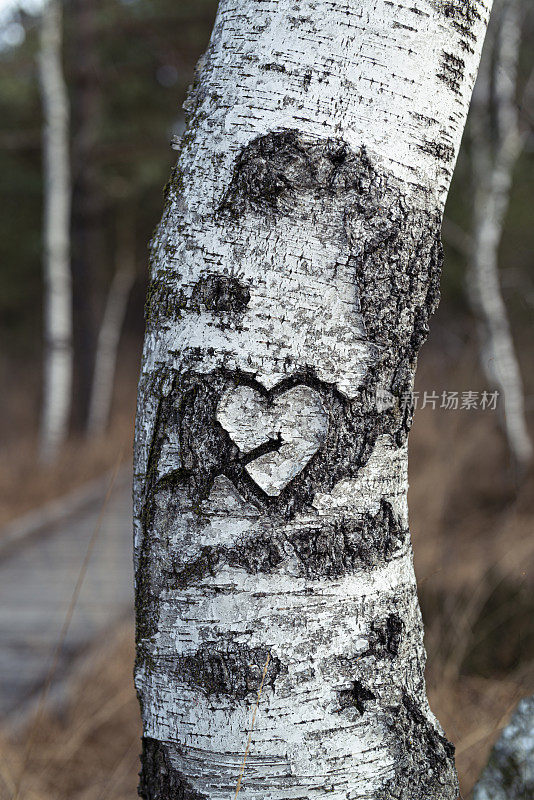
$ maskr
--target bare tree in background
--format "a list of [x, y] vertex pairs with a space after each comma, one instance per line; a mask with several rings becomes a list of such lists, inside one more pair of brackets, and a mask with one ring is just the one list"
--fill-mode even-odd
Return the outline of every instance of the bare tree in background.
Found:
[[72, 84], [72, 161], [73, 186], [72, 209], [72, 265], [74, 316], [75, 385], [72, 421], [77, 429], [86, 430], [92, 385], [98, 334], [97, 317], [97, 278], [105, 256], [105, 223], [104, 202], [109, 193], [101, 181], [97, 148], [103, 134], [103, 114], [101, 49], [99, 45], [102, 5], [101, 0], [70, 0], [69, 5], [72, 33], [69, 41]]
[[466, 118], [491, 4], [488, 0], [301, 0], [221, 0], [211, 40], [187, 103], [189, 117], [178, 162], [167, 188], [164, 215], [152, 243], [152, 271], [136, 425], [135, 479], [137, 660], [136, 677], [144, 728], [140, 794], [147, 800], [197, 800], [321, 798], [340, 800], [457, 800], [458, 790], [452, 747], [430, 710], [425, 692], [423, 633], [413, 569], [407, 510], [407, 445], [416, 359], [438, 299], [442, 214]]
[[43, 149], [44, 185], [44, 380], [40, 443], [41, 458], [46, 461], [52, 460], [67, 436], [71, 403], [72, 375], [72, 301], [69, 236], [71, 195], [68, 140], [69, 122], [68, 98], [61, 64], [62, 38], [62, 12], [60, 0], [48, 0], [43, 10], [40, 42], [39, 67], [44, 123]]
[[118, 212], [116, 247], [116, 269], [109, 289], [102, 322], [99, 330], [88, 417], [87, 434], [93, 436], [104, 433], [109, 421], [115, 380], [119, 343], [131, 290], [135, 280], [135, 224], [130, 205], [125, 202]]
[[471, 147], [474, 199], [474, 212], [468, 272], [469, 295], [480, 325], [479, 333], [482, 365], [489, 380], [500, 389], [504, 402], [503, 423], [511, 452], [519, 468], [523, 469], [532, 458], [532, 444], [526, 423], [523, 386], [507, 313], [500, 286], [498, 263], [498, 253], [509, 203], [514, 168], [523, 148], [525, 137], [520, 130], [517, 100], [518, 67], [520, 44], [520, 0], [499, 0], [488, 36], [474, 93], [470, 115]]

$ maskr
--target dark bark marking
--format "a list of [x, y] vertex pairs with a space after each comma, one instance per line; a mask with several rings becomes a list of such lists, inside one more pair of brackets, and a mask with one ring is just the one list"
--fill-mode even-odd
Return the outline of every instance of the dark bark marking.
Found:
[[[258, 137], [245, 146], [237, 157], [231, 181], [219, 206], [219, 212], [236, 219], [246, 213], [266, 215], [275, 220], [277, 215], [294, 216], [298, 225], [299, 215], [308, 213], [312, 199], [323, 198], [338, 220], [338, 229], [331, 229], [331, 237], [349, 247], [349, 265], [353, 266], [359, 297], [359, 304], [368, 337], [378, 348], [378, 373], [383, 365], [392, 369], [398, 361], [408, 358], [413, 363], [422, 339], [412, 335], [418, 326], [421, 331], [437, 304], [441, 261], [440, 220], [438, 213], [423, 210], [407, 203], [394, 178], [374, 164], [364, 147], [354, 151], [341, 139], [322, 139], [304, 135], [295, 130], [282, 130]], [[442, 147], [440, 157], [445, 158], [446, 152]]]
[[446, 143], [424, 139], [422, 143], [419, 145], [419, 149], [423, 152], [433, 156], [437, 161], [441, 161], [448, 165], [453, 160], [454, 156], [454, 148]]
[[250, 301], [250, 291], [247, 285], [237, 277], [221, 274], [210, 274], [200, 279], [193, 288], [191, 299], [191, 308], [204, 306], [208, 311], [237, 313], [242, 312]]
[[366, 709], [366, 703], [376, 699], [376, 695], [359, 681], [354, 679], [352, 688], [338, 691], [339, 711], [352, 708], [356, 708], [360, 715], [363, 715]]
[[377, 658], [394, 657], [398, 655], [401, 644], [404, 631], [404, 623], [398, 614], [392, 613], [383, 621], [372, 623], [369, 639], [369, 647], [364, 656], [372, 655]]
[[[178, 589], [197, 583], [209, 575], [214, 576], [217, 570], [225, 564], [246, 570], [250, 574], [266, 573], [271, 574], [292, 556], [297, 556], [297, 576], [312, 579], [325, 578], [336, 579], [363, 569], [370, 569], [389, 560], [405, 541], [408, 531], [402, 528], [394, 515], [390, 504], [383, 500], [379, 511], [374, 515], [366, 514], [361, 518], [349, 518], [342, 516], [324, 521], [318, 521], [316, 525], [290, 532], [280, 532], [276, 522], [259, 534], [244, 536], [232, 547], [203, 547], [198, 557], [191, 561], [181, 562], [179, 553], [169, 553], [170, 567], [160, 567], [159, 574], [165, 575], [167, 588]], [[388, 642], [393, 641], [395, 623], [391, 622]]]
[[169, 278], [164, 271], [159, 271], [151, 280], [148, 287], [144, 308], [145, 322], [148, 328], [154, 326], [162, 319], [175, 320], [180, 318], [182, 313], [187, 308], [187, 302], [183, 290], [176, 290], [175, 287], [169, 285]]
[[287, 544], [282, 535], [270, 530], [245, 539], [231, 548], [225, 548], [222, 558], [232, 567], [244, 569], [251, 574], [256, 574], [260, 573], [271, 574], [282, 564], [287, 557]]
[[[379, 221], [370, 223], [376, 229], [373, 237], [364, 239], [361, 254], [355, 260], [360, 307], [368, 337], [381, 349], [381, 367], [393, 373], [391, 387], [392, 394], [407, 391], [415, 366], [416, 356], [429, 331], [429, 320], [439, 301], [439, 284], [442, 262], [442, 249], [438, 220], [425, 212], [421, 212], [423, 219], [413, 214], [383, 224]], [[405, 264], [400, 267], [398, 262], [409, 243]], [[399, 385], [399, 370], [404, 370], [406, 380]]]
[[479, 8], [484, 7], [476, 0], [436, 0], [435, 5], [438, 11], [444, 15], [458, 32], [463, 36], [475, 40], [475, 36], [473, 29], [476, 22], [481, 20], [481, 16]]
[[454, 93], [459, 94], [465, 74], [465, 64], [464, 60], [444, 50], [441, 54], [440, 69], [436, 76], [449, 87]]
[[185, 776], [173, 766], [169, 752], [169, 747], [166, 743], [147, 737], [142, 737], [142, 752], [141, 759], [142, 767], [138, 789], [139, 796], [145, 800], [208, 800], [208, 796], [193, 789]]
[[173, 676], [178, 680], [198, 689], [209, 695], [228, 696], [241, 700], [258, 692], [268, 656], [269, 660], [262, 688], [270, 687], [274, 689], [277, 677], [282, 673], [287, 673], [287, 668], [264, 647], [249, 648], [243, 644], [218, 642], [216, 644], [202, 645], [195, 653], [186, 655], [173, 657], [172, 661], [168, 666], [167, 674]]
[[434, 0], [434, 6], [438, 12], [444, 16], [455, 30], [460, 36], [460, 44], [463, 50], [472, 54], [474, 53], [473, 44], [476, 40], [476, 36], [473, 30], [476, 23], [481, 20], [481, 11], [486, 9], [483, 3], [478, 0]]
[[199, 313], [202, 309], [216, 313], [228, 313], [238, 316], [243, 312], [250, 301], [250, 290], [243, 280], [234, 275], [226, 274], [208, 274], [200, 278], [192, 288], [191, 296], [187, 297], [182, 287], [178, 290], [174, 287], [169, 285], [169, 276], [160, 271], [150, 282], [145, 303], [145, 319], [148, 327], [165, 320], [171, 321], [179, 319], [184, 311], [190, 311]]
[[417, 28], [416, 28], [412, 26], [400, 23], [398, 21], [394, 21], [392, 26], [394, 29], [407, 30], [411, 32], [417, 32]]
[[168, 588], [183, 589], [190, 585], [199, 584], [207, 575], [214, 576], [221, 559], [221, 553], [220, 549], [207, 546], [202, 548], [199, 556], [194, 560], [185, 562], [184, 564], [180, 563], [178, 559], [174, 560], [171, 554], [171, 566], [168, 568], [164, 568], [163, 573], [167, 579]]
[[458, 796], [458, 784], [454, 764], [454, 747], [431, 723], [422, 712], [414, 699], [408, 692], [403, 691], [400, 705], [388, 709], [390, 713], [386, 721], [396, 758], [395, 777], [387, 781], [378, 795], [376, 800], [427, 800], [433, 797], [439, 797], [445, 800], [455, 800]]
[[262, 64], [259, 68], [265, 71], [273, 71], [282, 73], [286, 73], [286, 68], [283, 64], [271, 63], [265, 63], [267, 64]]
[[305, 576], [309, 578], [337, 578], [354, 572], [363, 567], [376, 567], [379, 563], [389, 560], [405, 539], [407, 531], [402, 529], [394, 515], [390, 504], [382, 500], [380, 510], [374, 515], [366, 514], [362, 520], [343, 517], [322, 523], [318, 521], [318, 525], [288, 536], [289, 540], [301, 562]]

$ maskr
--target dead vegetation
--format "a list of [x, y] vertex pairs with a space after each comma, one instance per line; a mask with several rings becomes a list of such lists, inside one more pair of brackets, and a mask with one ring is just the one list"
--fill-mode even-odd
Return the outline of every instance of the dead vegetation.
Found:
[[76, 433], [63, 448], [53, 467], [38, 461], [37, 434], [39, 419], [39, 375], [28, 369], [27, 364], [18, 365], [12, 361], [0, 361], [0, 377], [3, 385], [10, 388], [0, 396], [0, 434], [2, 442], [2, 457], [0, 464], [0, 527], [23, 514], [63, 495], [114, 468], [119, 457], [126, 461], [132, 460], [133, 429], [138, 361], [137, 349], [132, 352], [123, 353], [118, 368], [111, 422], [106, 431], [101, 435], [89, 438], [81, 432]]

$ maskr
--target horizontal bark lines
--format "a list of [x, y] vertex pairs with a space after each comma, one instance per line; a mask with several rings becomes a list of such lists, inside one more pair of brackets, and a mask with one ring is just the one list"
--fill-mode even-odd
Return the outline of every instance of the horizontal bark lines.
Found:
[[[441, 212], [465, 117], [477, 56], [460, 48], [458, 32], [443, 9], [421, 0], [409, 4], [324, 2], [299, 4], [298, 14], [282, 0], [223, 0], [188, 106], [190, 118], [178, 164], [169, 182], [164, 217], [154, 239], [136, 434], [137, 683], [146, 739], [141, 792], [149, 800], [178, 797], [225, 799], [235, 790], [264, 663], [269, 662], [240, 796], [246, 800], [330, 797], [334, 800], [455, 800], [457, 789], [451, 750], [427, 705], [423, 680], [424, 656], [407, 521], [406, 439], [411, 422], [411, 395], [416, 359], [438, 298]], [[457, 92], [452, 92], [437, 76], [441, 50], [465, 61]], [[479, 37], [487, 16], [481, 12], [469, 30]]]
[[[320, 354], [309, 349], [311, 364], [287, 358], [281, 366], [287, 376], [273, 384], [252, 371], [219, 366], [204, 372], [209, 347], [183, 347], [178, 363], [159, 368], [150, 394], [158, 403], [140, 517], [142, 534], [137, 573], [138, 656], [137, 677], [148, 737], [163, 740], [191, 778], [193, 790], [214, 798], [230, 792], [250, 700], [259, 685], [262, 659], [271, 658], [263, 693], [269, 725], [255, 734], [259, 777], [267, 755], [281, 758], [279, 772], [263, 774], [276, 797], [290, 797], [297, 786], [316, 797], [325, 789], [317, 771], [333, 776], [340, 758], [347, 771], [331, 784], [335, 796], [409, 797], [410, 785], [393, 765], [397, 754], [419, 726], [419, 741], [445, 742], [429, 713], [424, 696], [422, 630], [415, 594], [405, 507], [405, 443], [411, 420], [411, 391], [415, 361], [437, 299], [441, 255], [437, 211], [408, 202], [394, 177], [379, 170], [365, 151], [353, 152], [344, 142], [306, 137], [294, 131], [281, 131], [253, 141], [238, 157], [230, 184], [214, 213], [214, 224], [238, 242], [244, 229], [254, 242], [256, 230], [275, 230], [280, 222], [294, 229], [312, 213], [329, 236], [330, 269], [345, 276], [342, 284], [372, 360], [356, 390], [319, 378]], [[189, 325], [209, 312], [214, 328], [246, 331], [258, 312], [256, 290], [263, 273], [243, 259], [241, 273], [211, 271], [180, 285], [175, 311], [170, 297], [161, 316], [153, 309], [149, 327]], [[405, 753], [412, 781], [418, 774], [425, 789], [442, 784], [442, 797], [452, 799], [457, 789], [449, 750], [436, 756], [433, 777], [426, 779], [429, 749]], [[292, 331], [298, 329], [301, 304], [307, 301], [306, 291], [278, 305]], [[387, 723], [403, 706], [403, 691], [420, 710], [404, 728]], [[360, 775], [349, 766], [354, 748], [377, 755]], [[265, 791], [260, 779], [256, 787], [247, 780], [241, 791], [252, 798]], [[284, 339], [275, 317], [270, 324], [273, 341]], [[215, 757], [223, 762], [216, 779], [209, 766]], [[198, 774], [193, 770], [192, 751], [203, 765]], [[317, 324], [314, 337], [321, 336], [320, 321], [309, 317], [307, 325]]]

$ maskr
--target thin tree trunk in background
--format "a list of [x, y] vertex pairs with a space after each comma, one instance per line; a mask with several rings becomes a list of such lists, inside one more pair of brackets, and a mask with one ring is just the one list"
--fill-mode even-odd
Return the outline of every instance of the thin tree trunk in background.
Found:
[[451, 746], [429, 708], [425, 692], [423, 633], [412, 563], [407, 507], [407, 446], [416, 358], [438, 298], [441, 218], [463, 130], [491, 3], [486, 0], [374, 0], [305, 0], [296, 6], [285, 0], [221, 0], [210, 44], [187, 103], [189, 117], [179, 160], [169, 183], [163, 217], [152, 244], [152, 272], [136, 426], [135, 479], [137, 660], [136, 677], [144, 728], [140, 793], [147, 800], [227, 800], [235, 795], [260, 686], [261, 695], [239, 793], [242, 800], [330, 797], [334, 800], [456, 800], [458, 789]]
[[43, 10], [39, 58], [39, 67], [44, 123], [43, 149], [44, 183], [44, 379], [40, 442], [41, 459], [48, 462], [53, 459], [67, 436], [71, 403], [72, 375], [72, 302], [69, 229], [71, 196], [68, 135], [69, 125], [68, 98], [62, 70], [61, 56], [62, 38], [62, 16], [60, 0], [48, 0]]
[[519, 0], [500, 0], [499, 16], [495, 18], [491, 37], [488, 41], [474, 94], [470, 122], [472, 141], [472, 160], [474, 195], [474, 217], [471, 254], [469, 261], [468, 281], [469, 295], [480, 325], [479, 330], [482, 366], [488, 378], [501, 392], [504, 402], [503, 424], [513, 458], [520, 468], [524, 468], [532, 458], [532, 444], [526, 423], [523, 386], [499, 279], [498, 253], [509, 203], [514, 168], [523, 148], [524, 137], [520, 134], [516, 94], [520, 38]]
[[96, 354], [89, 410], [87, 432], [91, 436], [97, 436], [104, 432], [109, 422], [115, 379], [119, 343], [131, 290], [135, 280], [135, 222], [131, 213], [119, 213], [117, 229], [116, 269], [108, 294], [104, 314], [99, 333]]
[[100, 69], [98, 53], [98, 16], [101, 4], [99, 0], [72, 0], [70, 5], [72, 20], [71, 54], [73, 82], [72, 98], [73, 138], [73, 202], [72, 225], [72, 262], [74, 301], [74, 342], [76, 354], [74, 424], [79, 429], [86, 430], [98, 332], [96, 308], [96, 284], [101, 271], [104, 254], [103, 198], [99, 182], [95, 153], [102, 122], [101, 105], [102, 95], [99, 81]]

